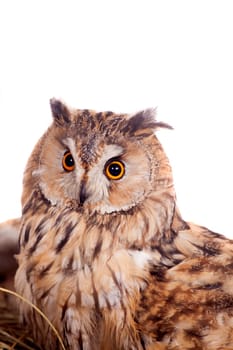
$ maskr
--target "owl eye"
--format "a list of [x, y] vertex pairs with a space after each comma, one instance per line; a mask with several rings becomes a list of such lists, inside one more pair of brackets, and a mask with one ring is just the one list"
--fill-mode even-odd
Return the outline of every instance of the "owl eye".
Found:
[[64, 154], [62, 161], [62, 164], [65, 171], [69, 172], [73, 171], [75, 167], [75, 163], [71, 153], [70, 151], [66, 151]]
[[125, 168], [124, 163], [118, 160], [112, 160], [108, 162], [107, 161], [105, 168], [105, 173], [108, 179], [113, 180], [118, 180], [122, 178], [124, 176], [125, 172]]

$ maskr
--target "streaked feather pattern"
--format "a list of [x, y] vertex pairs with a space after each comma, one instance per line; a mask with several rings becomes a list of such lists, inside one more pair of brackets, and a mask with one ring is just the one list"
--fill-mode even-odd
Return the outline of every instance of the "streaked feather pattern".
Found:
[[[233, 349], [233, 344], [233, 242], [205, 228], [188, 223], [183, 220], [177, 207], [171, 169], [167, 158], [154, 132], [157, 128], [170, 126], [156, 121], [153, 109], [129, 115], [70, 109], [60, 101], [52, 99], [51, 104], [53, 123], [36, 145], [25, 170], [22, 200], [22, 214], [19, 243], [18, 268], [15, 281], [17, 291], [39, 307], [55, 326], [69, 350], [104, 350], [123, 349], [140, 350]], [[32, 326], [33, 336], [45, 350], [59, 349], [59, 344], [44, 320], [25, 304], [19, 304], [22, 320]], [[115, 159], [124, 165], [124, 175], [118, 180], [111, 180], [105, 175], [106, 164]], [[62, 158], [68, 150], [76, 167], [70, 172], [66, 172], [62, 165]]]

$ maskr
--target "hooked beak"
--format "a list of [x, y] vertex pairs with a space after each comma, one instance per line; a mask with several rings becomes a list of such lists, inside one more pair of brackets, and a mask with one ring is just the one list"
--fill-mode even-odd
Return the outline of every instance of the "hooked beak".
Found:
[[88, 197], [87, 191], [86, 190], [86, 186], [84, 181], [82, 181], [81, 184], [80, 188], [79, 199], [80, 205], [83, 205], [86, 200]]

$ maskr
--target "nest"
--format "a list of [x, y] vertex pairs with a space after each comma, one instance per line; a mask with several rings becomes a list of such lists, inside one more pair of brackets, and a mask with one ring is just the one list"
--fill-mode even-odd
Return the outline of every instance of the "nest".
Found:
[[39, 348], [33, 341], [30, 336], [30, 332], [21, 325], [19, 321], [19, 316], [15, 308], [9, 307], [9, 304], [7, 292], [5, 290], [3, 291], [0, 287], [0, 293], [2, 294], [0, 298], [0, 349], [3, 350], [13, 349], [18, 350], [38, 350]]
[[59, 342], [61, 346], [61, 349], [65, 350], [65, 347], [60, 336], [57, 331], [45, 315], [35, 306], [18, 294], [10, 290], [0, 287], [0, 350], [8, 350], [12, 349], [17, 350], [40, 350], [40, 347], [35, 343], [31, 337], [31, 333], [30, 329], [25, 328], [19, 321], [19, 315], [17, 311], [17, 307], [11, 307], [16, 304], [15, 300], [17, 299], [30, 305], [39, 314], [43, 317], [52, 329]]

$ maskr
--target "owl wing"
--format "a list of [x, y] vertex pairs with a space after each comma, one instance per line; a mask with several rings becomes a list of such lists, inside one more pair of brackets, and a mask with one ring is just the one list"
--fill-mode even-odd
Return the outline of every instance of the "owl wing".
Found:
[[206, 255], [187, 258], [183, 261], [172, 268], [154, 267], [151, 271], [151, 279], [146, 289], [142, 292], [140, 305], [137, 311], [137, 319], [142, 331], [145, 335], [146, 339], [153, 339], [156, 349], [160, 347], [168, 350], [189, 349], [215, 350], [226, 349], [233, 349], [233, 255], [230, 253], [222, 252], [211, 256]]

